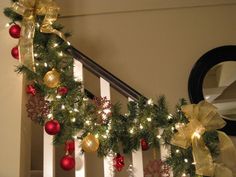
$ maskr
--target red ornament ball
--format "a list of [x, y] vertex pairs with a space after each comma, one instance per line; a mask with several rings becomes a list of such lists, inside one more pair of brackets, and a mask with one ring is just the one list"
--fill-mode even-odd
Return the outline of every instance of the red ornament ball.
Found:
[[72, 154], [74, 152], [75, 148], [75, 144], [74, 140], [68, 140], [67, 142], [66, 140], [65, 147], [65, 148], [66, 153], [68, 150], [69, 154]]
[[21, 27], [19, 25], [15, 24], [11, 26], [9, 30], [9, 33], [11, 37], [16, 38], [20, 38]]
[[52, 120], [48, 121], [45, 125], [45, 131], [50, 135], [55, 135], [60, 132], [60, 125], [58, 121], [56, 120]]
[[26, 89], [26, 93], [28, 94], [32, 94], [30, 95], [34, 96], [36, 95], [36, 87], [35, 89], [34, 85], [27, 85]]
[[142, 138], [141, 141], [141, 147], [143, 151], [145, 151], [149, 149], [149, 145], [146, 139]]
[[68, 88], [64, 86], [60, 87], [57, 89], [58, 94], [62, 95], [66, 95], [68, 92]]
[[125, 165], [124, 160], [124, 156], [123, 156], [118, 153], [116, 157], [113, 158], [113, 165], [117, 171], [121, 171]]
[[66, 156], [63, 156], [60, 162], [60, 164], [61, 168], [67, 171], [68, 171], [74, 168], [75, 166], [75, 160], [72, 156], [68, 155], [64, 155]]
[[19, 53], [18, 46], [14, 47], [13, 47], [11, 51], [11, 55], [16, 59], [19, 59]]

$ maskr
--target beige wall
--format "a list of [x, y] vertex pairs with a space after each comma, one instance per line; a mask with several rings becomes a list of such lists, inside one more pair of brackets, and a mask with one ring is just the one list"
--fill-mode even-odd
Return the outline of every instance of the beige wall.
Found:
[[[172, 106], [182, 97], [188, 98], [187, 83], [191, 69], [200, 56], [209, 50], [218, 46], [236, 44], [236, 23], [233, 19], [236, 13], [236, 5], [229, 6], [224, 5], [222, 6], [212, 6], [189, 8], [182, 8], [165, 10], [147, 11], [94, 15], [87, 15], [69, 18], [59, 19], [73, 34], [71, 40], [73, 45], [121, 79], [146, 96], [154, 98], [164, 93]], [[67, 8], [67, 4], [64, 4], [63, 8]]]
[[[189, 74], [194, 64], [199, 58], [203, 54], [213, 48], [224, 45], [236, 44], [236, 24], [234, 17], [236, 14], [236, 5], [217, 5], [209, 6], [209, 4], [201, 4], [203, 1], [199, 1], [200, 5], [194, 4], [190, 0], [185, 7], [181, 8], [181, 3], [173, 5], [173, 0], [169, 9], [163, 0], [161, 6], [151, 0], [139, 2], [135, 4], [130, 1], [125, 2], [121, 1], [115, 3], [104, 0], [95, 5], [91, 2], [97, 3], [93, 0], [85, 1], [71, 1], [71, 4], [58, 0], [62, 5], [62, 14], [63, 18], [60, 20], [73, 35], [71, 39], [72, 45], [83, 52], [116, 76], [127, 83], [145, 96], [154, 98], [161, 94], [165, 94], [172, 110], [179, 98], [183, 97], [188, 99], [187, 85]], [[87, 88], [98, 95], [99, 93], [98, 85], [99, 81], [85, 72], [85, 84]], [[150, 153], [145, 158], [145, 165], [151, 157]], [[217, 3], [221, 1], [205, 1]], [[97, 173], [93, 169], [91, 173]], [[73, 15], [69, 17], [64, 17], [67, 15]], [[116, 101], [120, 100], [115, 96]], [[153, 6], [151, 9], [150, 1]], [[183, 3], [185, 1], [176, 1]], [[125, 102], [123, 98], [120, 101]], [[231, 1], [223, 1], [227, 3]], [[143, 6], [139, 5], [143, 2]], [[78, 9], [81, 9], [81, 13]]]
[[0, 177], [20, 177], [20, 150], [21, 128], [21, 110], [22, 78], [14, 72], [15, 67], [13, 67], [19, 63], [16, 60], [12, 58], [10, 52], [11, 48], [15, 46], [18, 41], [11, 38], [8, 34], [8, 29], [4, 27], [8, 21], [2, 14], [3, 8], [9, 5], [9, 1], [3, 0], [5, 1], [0, 1], [0, 9], [1, 13], [0, 18], [0, 34], [1, 38], [0, 45], [0, 52], [1, 56], [0, 63], [0, 81], [1, 85], [0, 94], [0, 110], [1, 114], [0, 119], [1, 122], [0, 127], [0, 137], [1, 141], [0, 154]]
[[236, 4], [235, 0], [144, 0], [121, 0], [117, 1], [105, 0], [66, 0], [68, 1], [60, 0], [56, 0], [60, 6], [61, 7], [62, 7], [60, 12], [62, 16], [86, 15], [94, 15], [112, 13], [128, 12], [137, 11], [135, 12], [142, 11], [151, 10], [153, 11], [158, 10], [162, 10], [178, 8], [204, 7], [205, 6], [219, 6], [225, 4], [229, 5]]

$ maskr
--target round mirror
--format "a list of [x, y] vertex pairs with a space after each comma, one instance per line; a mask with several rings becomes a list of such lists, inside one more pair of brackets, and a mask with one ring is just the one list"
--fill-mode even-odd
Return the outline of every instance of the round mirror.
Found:
[[236, 121], [236, 61], [227, 61], [220, 63], [211, 68], [210, 69], [207, 73], [203, 81], [203, 93], [204, 99], [216, 106], [221, 114], [225, 117], [224, 118], [229, 120]]
[[200, 58], [194, 66], [190, 74], [188, 86], [189, 92], [190, 101], [195, 104], [204, 99], [216, 106], [219, 110], [225, 120], [228, 124], [221, 130], [230, 135], [236, 135], [236, 46], [222, 46], [209, 51]]

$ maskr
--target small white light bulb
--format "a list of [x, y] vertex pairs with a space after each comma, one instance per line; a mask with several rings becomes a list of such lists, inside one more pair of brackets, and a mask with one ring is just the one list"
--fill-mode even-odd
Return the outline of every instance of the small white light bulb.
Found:
[[76, 118], [72, 118], [71, 121], [72, 122], [76, 122]]
[[10, 23], [6, 23], [5, 26], [6, 28], [10, 26]]
[[92, 124], [91, 123], [91, 122], [87, 120], [85, 123], [88, 125]]
[[148, 105], [153, 105], [153, 100], [151, 99], [150, 98], [147, 102]]
[[167, 118], [168, 120], [172, 119], [173, 115], [171, 114], [169, 114]]
[[88, 98], [83, 98], [83, 101], [88, 101]]
[[44, 66], [47, 67], [48, 67], [48, 65], [45, 61]]
[[199, 139], [201, 138], [201, 134], [200, 134], [199, 130], [197, 130], [193, 133], [192, 137], [195, 137]]
[[59, 52], [58, 55], [62, 57], [63, 56], [63, 52]]
[[61, 99], [61, 95], [57, 95], [56, 97], [57, 99]]
[[107, 139], [107, 135], [103, 135], [102, 134], [103, 138]]
[[47, 115], [48, 118], [52, 118], [53, 117], [53, 113], [52, 115], [51, 113]]
[[75, 108], [74, 109], [75, 112], [79, 112], [79, 110]]
[[57, 47], [58, 45], [58, 43], [54, 43], [53, 47]]

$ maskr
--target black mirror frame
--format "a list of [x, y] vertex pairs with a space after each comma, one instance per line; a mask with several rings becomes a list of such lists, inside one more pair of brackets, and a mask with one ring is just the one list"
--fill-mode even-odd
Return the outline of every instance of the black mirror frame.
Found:
[[[216, 48], [211, 50], [206, 53], [201, 57], [200, 58], [193, 67], [190, 74], [188, 82], [188, 90], [189, 96], [191, 103], [192, 103], [196, 104], [202, 100], [204, 100], [203, 92], [202, 88], [204, 79], [208, 71], [214, 66], [222, 62], [227, 61], [236, 61], [236, 45], [230, 45], [226, 46], [218, 47]], [[225, 119], [227, 123], [227, 125], [221, 130], [223, 131], [229, 135], [231, 135], [236, 136], [236, 121], [233, 121]]]

